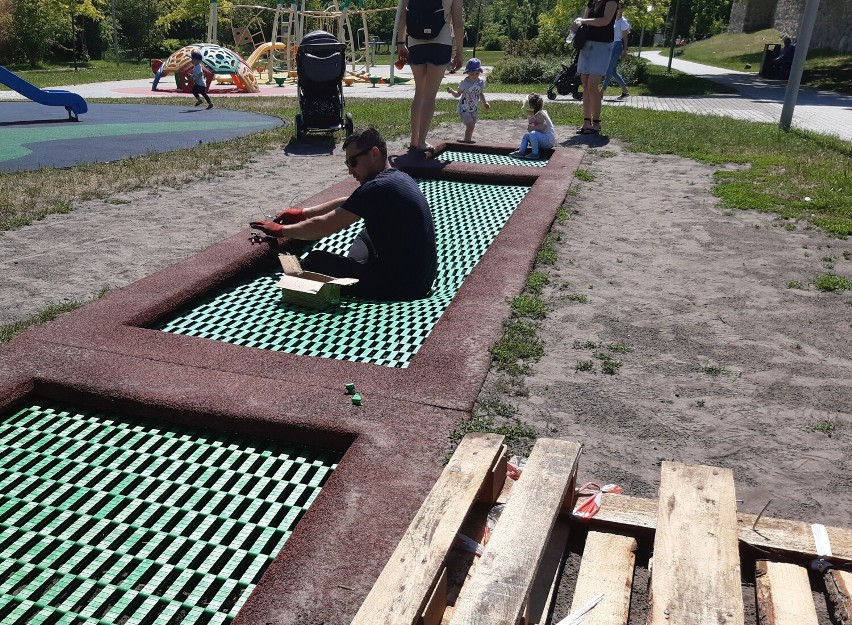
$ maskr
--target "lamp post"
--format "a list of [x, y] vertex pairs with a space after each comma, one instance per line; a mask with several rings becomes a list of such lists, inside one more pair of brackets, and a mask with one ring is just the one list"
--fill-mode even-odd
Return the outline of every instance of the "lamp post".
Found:
[[674, 15], [672, 23], [672, 27], [670, 35], [670, 51], [667, 69], [667, 74], [671, 74], [671, 68], [675, 45], [675, 39], [677, 24], [679, 5], [679, 0], [676, 0], [675, 4]]
[[[645, 25], [643, 21], [643, 23], [640, 37], [638, 53], [637, 56], [641, 59], [641, 52], [644, 39]], [[653, 10], [653, 6], [649, 4], [646, 8], [647, 13], [650, 14]]]

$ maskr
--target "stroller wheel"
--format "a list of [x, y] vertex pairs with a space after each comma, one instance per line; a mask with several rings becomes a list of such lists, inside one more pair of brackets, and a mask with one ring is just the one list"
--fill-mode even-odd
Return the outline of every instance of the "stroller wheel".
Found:
[[348, 137], [352, 135], [354, 131], [353, 118], [351, 113], [347, 112], [345, 115], [345, 136]]
[[295, 116], [295, 123], [296, 137], [297, 141], [301, 141], [305, 135], [305, 129], [303, 123], [303, 119], [301, 113], [300, 113]]
[[553, 91], [552, 88], [549, 88], [547, 92], [547, 96], [549, 100], [556, 100], [556, 95]]
[[573, 94], [573, 96], [574, 100], [578, 100], [578, 101], [582, 100], [583, 96], [583, 92], [579, 91], [575, 91]]

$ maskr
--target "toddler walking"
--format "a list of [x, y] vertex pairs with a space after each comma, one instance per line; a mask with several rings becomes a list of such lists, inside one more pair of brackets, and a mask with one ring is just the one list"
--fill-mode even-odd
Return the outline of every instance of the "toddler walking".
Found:
[[205, 99], [208, 105], [206, 108], [209, 109], [213, 108], [212, 102], [207, 93], [206, 86], [206, 80], [203, 72], [202, 61], [202, 55], [197, 51], [193, 51], [190, 56], [193, 65], [192, 76], [193, 85], [192, 92], [196, 99], [195, 107], [202, 104], [201, 95]]
[[486, 109], [490, 108], [484, 93], [484, 82], [481, 78], [482, 69], [480, 59], [472, 58], [467, 63], [464, 72], [467, 76], [459, 83], [458, 91], [451, 87], [447, 87], [448, 93], [459, 99], [458, 110], [461, 120], [465, 127], [464, 143], [474, 143], [472, 137], [475, 125], [478, 119], [478, 107], [480, 99]]
[[[543, 97], [536, 93], [531, 93], [523, 100], [523, 107], [528, 113], [527, 133], [523, 135], [519, 149], [509, 155], [530, 160], [537, 160], [541, 158], [540, 150], [553, 148], [556, 143], [555, 128], [547, 112], [543, 110]], [[528, 145], [531, 149], [531, 154], [526, 154]]]

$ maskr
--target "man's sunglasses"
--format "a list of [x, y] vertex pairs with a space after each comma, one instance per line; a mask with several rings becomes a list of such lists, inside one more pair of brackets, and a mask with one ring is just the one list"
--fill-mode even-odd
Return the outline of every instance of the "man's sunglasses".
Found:
[[357, 165], [357, 160], [360, 156], [364, 155], [373, 149], [374, 146], [371, 146], [353, 155], [352, 157], [345, 159], [345, 164], [349, 167], [354, 169]]

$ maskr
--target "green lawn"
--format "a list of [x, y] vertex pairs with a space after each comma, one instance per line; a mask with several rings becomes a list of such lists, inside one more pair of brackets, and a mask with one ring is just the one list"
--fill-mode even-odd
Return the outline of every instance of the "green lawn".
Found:
[[[117, 65], [113, 62], [99, 61], [92, 61], [86, 65], [80, 64], [78, 70], [64, 65], [32, 69], [27, 66], [6, 66], [9, 70], [38, 87], [43, 88], [142, 78], [154, 78], [148, 62], [137, 63], [131, 62], [123, 62]], [[4, 86], [0, 85], [0, 90], [9, 90]]]
[[[760, 69], [765, 44], [781, 44], [780, 35], [774, 28], [751, 33], [723, 34], [689, 44], [684, 49], [681, 59], [714, 66], [755, 73]], [[811, 87], [830, 90], [842, 93], [852, 94], [852, 54], [841, 54], [828, 50], [809, 50], [801, 84]], [[746, 65], [752, 65], [747, 70]]]

